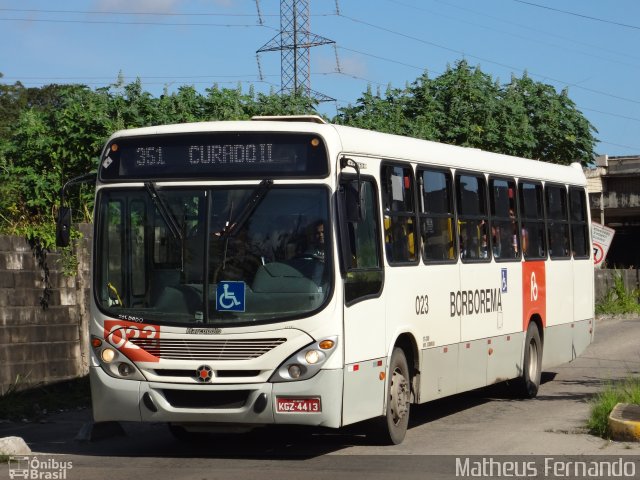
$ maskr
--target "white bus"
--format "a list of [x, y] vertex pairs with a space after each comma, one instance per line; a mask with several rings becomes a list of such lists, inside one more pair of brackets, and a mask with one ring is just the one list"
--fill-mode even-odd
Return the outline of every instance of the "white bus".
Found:
[[109, 139], [101, 156], [97, 180], [90, 329], [93, 414], [96, 421], [167, 422], [176, 435], [233, 425], [300, 424], [338, 428], [368, 419], [385, 442], [400, 443], [406, 435], [410, 406], [506, 380], [525, 397], [536, 396], [542, 369], [573, 360], [592, 342], [594, 330], [593, 265], [585, 178], [579, 165], [563, 166], [330, 124], [317, 117], [262, 117], [249, 121], [182, 124], [119, 131]]

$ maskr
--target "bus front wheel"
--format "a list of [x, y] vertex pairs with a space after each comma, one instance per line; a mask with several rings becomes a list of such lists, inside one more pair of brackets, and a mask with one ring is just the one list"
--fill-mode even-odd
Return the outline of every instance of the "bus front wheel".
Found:
[[533, 398], [537, 395], [541, 380], [542, 348], [542, 344], [538, 327], [535, 322], [530, 322], [527, 330], [524, 347], [523, 372], [520, 381], [521, 385], [520, 388], [522, 396], [526, 398]]
[[389, 368], [389, 376], [386, 390], [386, 410], [385, 414], [378, 422], [376, 426], [374, 437], [382, 443], [389, 444], [400, 444], [404, 439], [407, 431], [409, 418], [411, 394], [411, 380], [408, 365], [404, 352], [401, 348], [395, 347], [392, 353]]

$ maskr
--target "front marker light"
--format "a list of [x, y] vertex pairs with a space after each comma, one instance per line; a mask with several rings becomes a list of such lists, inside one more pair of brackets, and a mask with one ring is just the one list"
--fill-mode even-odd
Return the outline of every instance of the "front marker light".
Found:
[[296, 381], [309, 379], [316, 375], [327, 360], [337, 348], [337, 337], [330, 337], [322, 339], [299, 350], [291, 356], [277, 368], [268, 381], [274, 383]]
[[329, 350], [333, 348], [335, 344], [335, 342], [331, 339], [327, 339], [320, 341], [318, 344], [321, 350]]

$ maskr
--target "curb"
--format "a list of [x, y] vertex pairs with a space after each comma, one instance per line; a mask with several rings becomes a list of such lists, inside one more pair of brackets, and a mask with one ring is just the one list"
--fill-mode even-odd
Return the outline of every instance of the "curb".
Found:
[[608, 422], [612, 440], [629, 441], [640, 441], [640, 405], [622, 403], [618, 403], [611, 412]]

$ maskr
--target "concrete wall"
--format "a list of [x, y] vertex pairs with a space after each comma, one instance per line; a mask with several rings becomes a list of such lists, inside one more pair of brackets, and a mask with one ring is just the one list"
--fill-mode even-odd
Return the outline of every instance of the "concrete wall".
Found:
[[[46, 253], [46, 266], [49, 270], [48, 295], [45, 295], [44, 270], [26, 240], [20, 237], [0, 236], [0, 394], [5, 393], [12, 385], [21, 388], [82, 376], [88, 372], [87, 335], [91, 225], [80, 225], [84, 238], [79, 240], [76, 248], [79, 262], [78, 275], [64, 276], [59, 261], [60, 255], [56, 253]], [[48, 297], [48, 306], [45, 310], [41, 303], [42, 297]]]
[[639, 288], [639, 270], [635, 269], [623, 269], [619, 270], [609, 269], [595, 269], [595, 295], [596, 303], [600, 302], [606, 294], [614, 285], [614, 276], [616, 272], [623, 276], [622, 277], [627, 291], [631, 291]]

